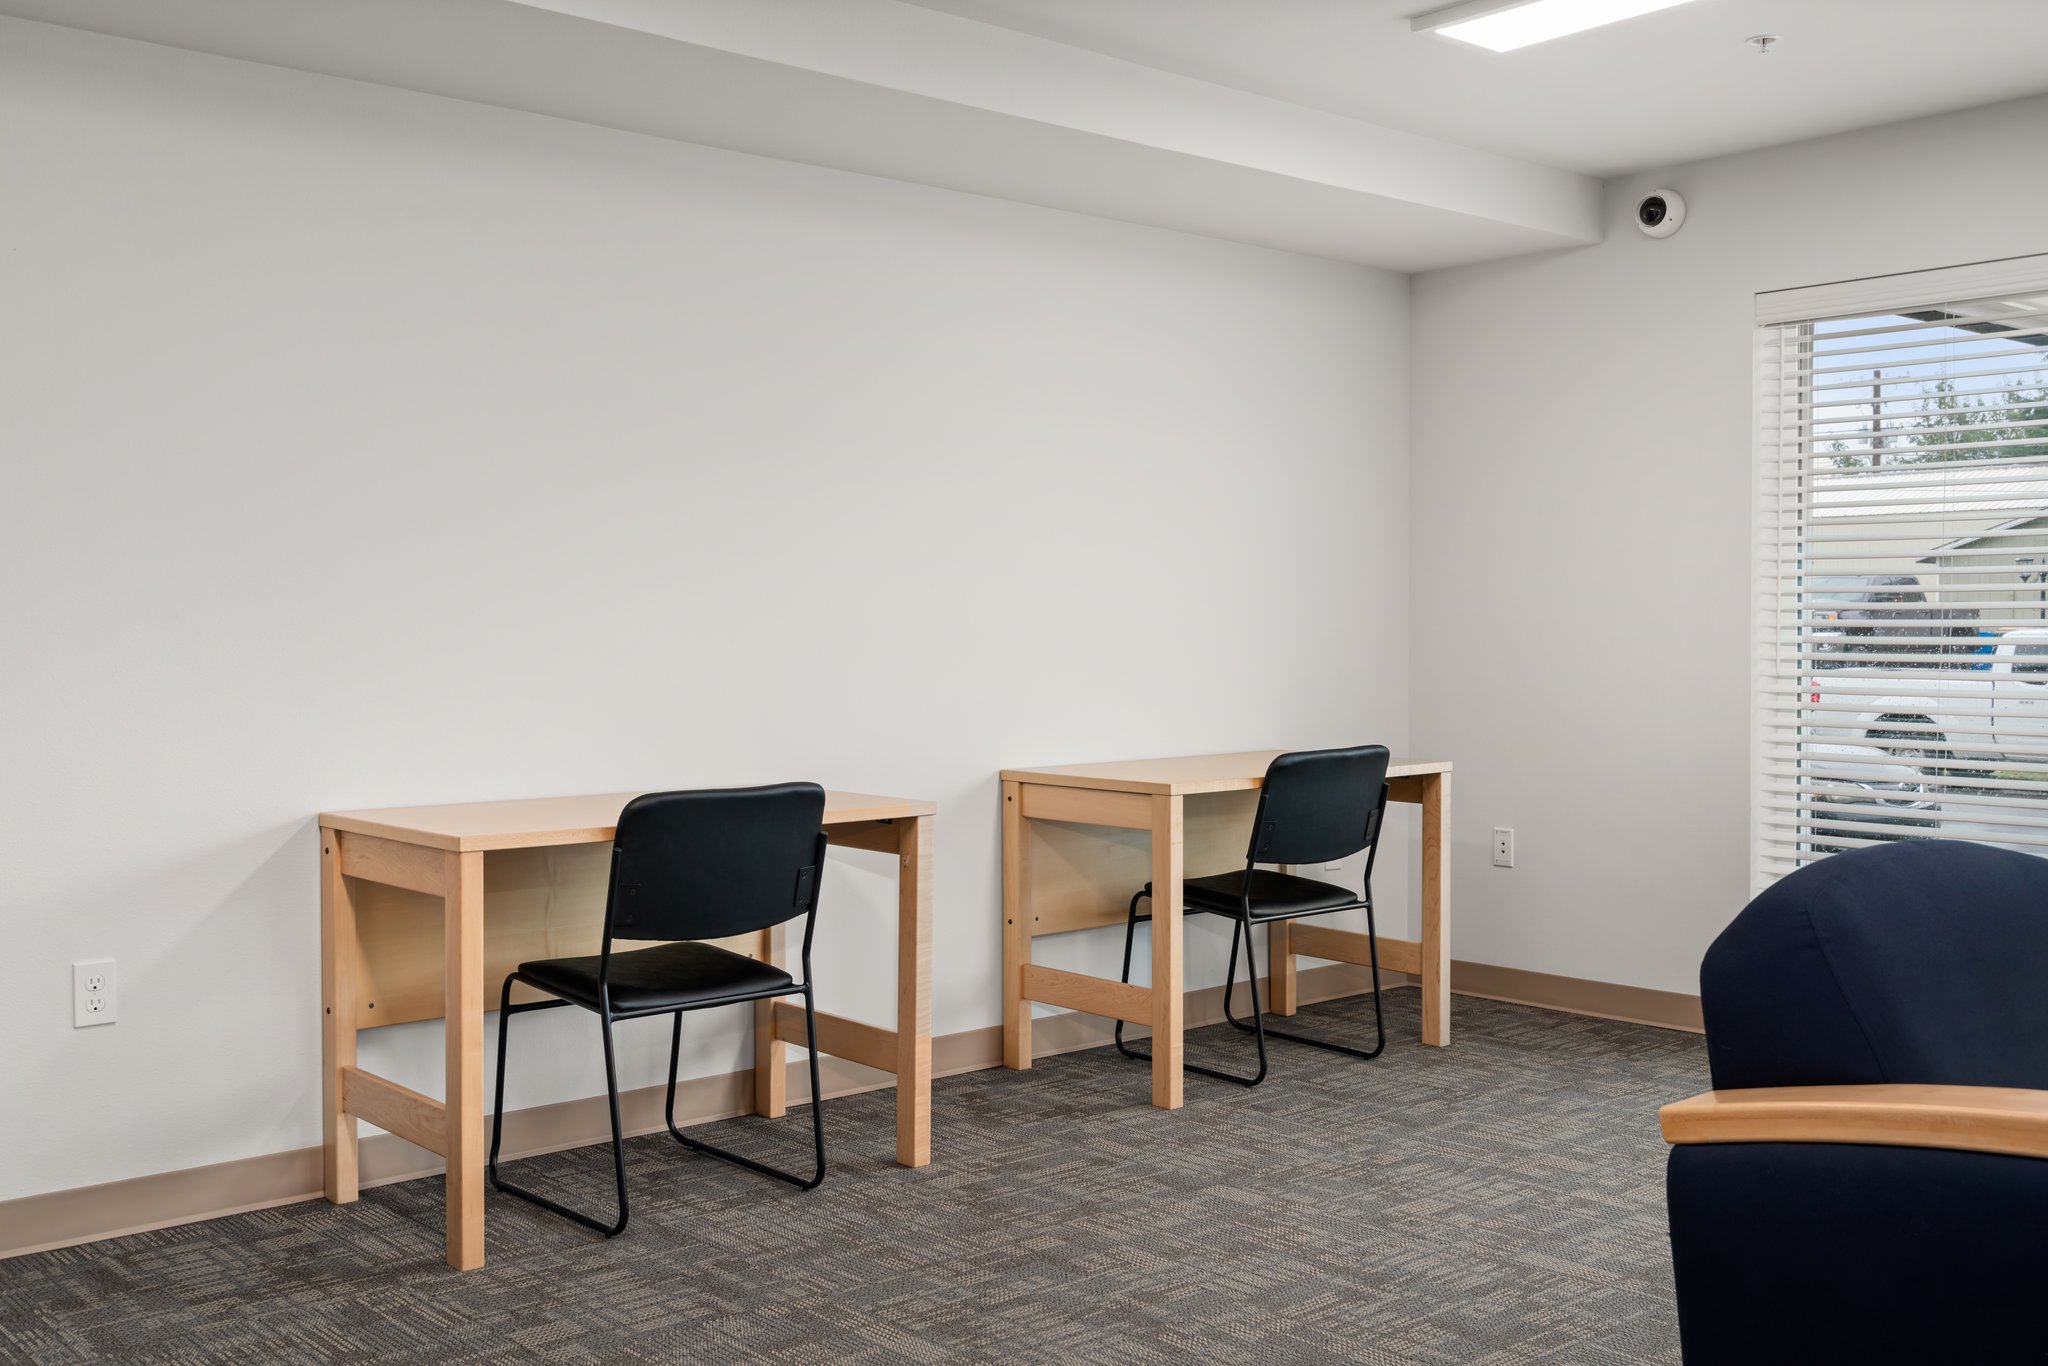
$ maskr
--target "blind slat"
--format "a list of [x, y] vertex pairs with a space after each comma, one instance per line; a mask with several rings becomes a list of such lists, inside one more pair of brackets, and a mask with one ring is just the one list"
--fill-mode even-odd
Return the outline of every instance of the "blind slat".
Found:
[[[1917, 397], [1925, 401], [1937, 396], [1924, 390], [1913, 394], [1912, 387], [1929, 385], [1942, 381], [1968, 380], [1973, 381], [1998, 379], [2004, 388], [2027, 390], [2039, 388], [2042, 369], [2048, 360], [2037, 366], [2001, 365], [1980, 368], [1947, 365], [1939, 360], [1908, 362], [1913, 366], [1937, 371], [1935, 375], [1911, 375], [1877, 376], [1865, 379], [1826, 379], [1808, 386], [1804, 398], [1851, 389], [1909, 388], [1908, 397]], [[1878, 370], [1880, 366], [1854, 368]], [[1972, 360], [1981, 358], [1973, 354], [1967, 357]], [[1835, 400], [1815, 400], [1824, 403]]]
[[[1887, 398], [1845, 398], [1817, 400], [1810, 394], [1802, 394], [1799, 399], [1799, 410], [1829, 407], [1869, 406], [1874, 402], [1882, 406], [1909, 403], [1922, 403], [1929, 396], [1924, 393], [1910, 393]], [[1975, 397], [1994, 394], [2002, 397], [2015, 386], [2003, 384], [1987, 386], [1963, 386], [1945, 391], [1943, 396], [1951, 398]], [[2039, 387], [2034, 385], [2023, 385], [2017, 387], [2028, 389]], [[1766, 410], [1772, 407], [1767, 400]]]

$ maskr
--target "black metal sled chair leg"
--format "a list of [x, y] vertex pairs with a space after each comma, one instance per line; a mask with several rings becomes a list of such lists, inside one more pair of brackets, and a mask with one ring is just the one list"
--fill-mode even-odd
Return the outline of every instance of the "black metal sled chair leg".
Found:
[[807, 1178], [690, 1137], [677, 1127], [674, 1116], [681, 1036], [682, 1011], [675, 1013], [665, 1115], [668, 1130], [677, 1142], [690, 1150], [712, 1156], [757, 1173], [786, 1182], [804, 1190], [814, 1189], [822, 1183], [826, 1173], [821, 1093], [813, 998], [807, 987], [802, 993], [806, 1018], [814, 1141], [815, 1167], [813, 1174]]
[[570, 1004], [558, 999], [512, 1005], [509, 992], [517, 976], [507, 977], [501, 998], [500, 1036], [496, 1074], [496, 1103], [492, 1138], [487, 1161], [487, 1175], [493, 1188], [557, 1213], [611, 1238], [625, 1230], [629, 1216], [621, 1120], [611, 1022], [600, 1014], [612, 1132], [612, 1148], [617, 1188], [618, 1214], [615, 1222], [608, 1224], [601, 1219], [565, 1206], [549, 1198], [501, 1179], [498, 1168], [504, 1112], [504, 1089], [510, 1016]]
[[1245, 1032], [1257, 1032], [1263, 1037], [1277, 1038], [1365, 1060], [1375, 1059], [1383, 1052], [1386, 1042], [1376, 940], [1372, 909], [1369, 904], [1366, 908], [1368, 924], [1368, 940], [1372, 987], [1372, 1000], [1377, 1042], [1369, 1050], [1356, 1048], [1331, 1041], [1273, 1028], [1258, 1018], [1256, 995], [1254, 1002], [1255, 1020], [1250, 1023], [1240, 1020], [1231, 1012], [1230, 985], [1226, 985], [1224, 1010], [1229, 1023]]
[[[1136, 925], [1139, 919], [1137, 909], [1139, 903], [1147, 895], [1142, 889], [1130, 900], [1127, 921], [1127, 930], [1121, 975], [1121, 981], [1127, 985], [1130, 981], [1131, 964]], [[1124, 1038], [1124, 1021], [1118, 1020], [1114, 1023], [1113, 1040], [1119, 1053], [1130, 1059], [1149, 1061], [1151, 1055], [1135, 1051], [1126, 1045]]]
[[[1268, 1072], [1263, 1032], [1258, 1035], [1259, 1066], [1256, 1073], [1248, 1077], [1183, 1061], [1183, 1070], [1250, 1088], [1260, 1084]], [[1234, 928], [1229, 968], [1226, 980], [1226, 1014], [1228, 1010], [1229, 994], [1234, 984], [1239, 933], [1245, 936], [1247, 962], [1250, 972], [1255, 1022], [1261, 1017], [1255, 962], [1252, 957], [1249, 934], [1241, 921]], [[1127, 923], [1127, 934], [1121, 979], [1128, 984], [1136, 926], [1138, 922], [1137, 905], [1147, 894], [1142, 890], [1132, 898]], [[1118, 1051], [1127, 1058], [1149, 1062], [1152, 1054], [1134, 1049], [1124, 1042], [1123, 1021], [1117, 1021], [1113, 1036]]]

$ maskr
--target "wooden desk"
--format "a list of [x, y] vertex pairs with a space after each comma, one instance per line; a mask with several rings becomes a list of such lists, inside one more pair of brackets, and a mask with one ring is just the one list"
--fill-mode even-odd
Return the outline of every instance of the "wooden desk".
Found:
[[[1277, 749], [1249, 752], [1003, 771], [1004, 1065], [1021, 1070], [1031, 1065], [1032, 1004], [1036, 1001], [1152, 1027], [1153, 1104], [1176, 1109], [1183, 1103], [1182, 879], [1241, 869], [1258, 788]], [[1396, 759], [1388, 771], [1392, 800], [1420, 804], [1424, 815], [1420, 942], [1379, 937], [1382, 966], [1421, 978], [1423, 1042], [1448, 1044], [1449, 762]], [[1152, 986], [1145, 987], [1033, 964], [1030, 943], [1037, 936], [1126, 923], [1128, 899], [1148, 878], [1152, 883]], [[1279, 920], [1268, 927], [1271, 1014], [1292, 1015], [1296, 1008], [1295, 954], [1360, 964], [1369, 962], [1365, 934]], [[1105, 834], [1102, 830], [1149, 833], [1149, 874], [1131, 839]]]
[[[617, 817], [633, 793], [327, 813], [320, 816], [321, 862], [325, 1194], [336, 1204], [357, 1199], [357, 1119], [367, 1120], [447, 1158], [447, 1261], [463, 1271], [485, 1261], [483, 1037], [486, 1006], [510, 970], [529, 959], [597, 952], [601, 944], [603, 902]], [[818, 1049], [897, 1076], [897, 1161], [914, 1168], [930, 1161], [932, 803], [830, 791], [823, 824], [833, 844], [899, 855], [897, 1024], [893, 1030], [817, 1012]], [[356, 1067], [358, 1029], [438, 1017], [446, 1018], [445, 1104]], [[804, 1040], [803, 1012], [787, 1001], [755, 1005], [755, 1110], [776, 1117], [786, 1108], [785, 1042]], [[780, 954], [780, 928], [725, 943], [769, 962]]]

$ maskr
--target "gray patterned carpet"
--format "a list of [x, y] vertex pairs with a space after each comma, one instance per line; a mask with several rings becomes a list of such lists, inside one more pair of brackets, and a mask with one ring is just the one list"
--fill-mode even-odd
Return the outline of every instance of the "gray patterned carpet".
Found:
[[[1276, 1041], [1274, 1078], [1253, 1092], [1190, 1076], [1183, 1112], [1152, 1110], [1145, 1070], [1105, 1049], [1044, 1060], [1029, 1074], [989, 1071], [939, 1081], [935, 1096], [935, 1164], [914, 1173], [892, 1165], [892, 1092], [828, 1102], [833, 1173], [809, 1195], [684, 1152], [663, 1134], [629, 1145], [634, 1224], [609, 1244], [506, 1196], [489, 1202], [489, 1266], [463, 1277], [442, 1268], [438, 1179], [375, 1189], [350, 1208], [307, 1203], [0, 1263], [0, 1360], [35, 1362], [1031, 1362], [1645, 1363], [1677, 1361], [1655, 1107], [1706, 1087], [1703, 1046], [1692, 1036], [1458, 997], [1453, 1049], [1416, 1044], [1415, 992], [1389, 992], [1390, 1049], [1369, 1065]], [[610, 1200], [602, 1148], [519, 1163], [515, 1169], [595, 1207]], [[807, 1126], [800, 1110], [785, 1121], [732, 1120], [714, 1138], [800, 1162]], [[1363, 1040], [1358, 1001], [1307, 1007], [1302, 1024]], [[1248, 1041], [1220, 1027], [1190, 1036], [1190, 1057], [1239, 1060]]]

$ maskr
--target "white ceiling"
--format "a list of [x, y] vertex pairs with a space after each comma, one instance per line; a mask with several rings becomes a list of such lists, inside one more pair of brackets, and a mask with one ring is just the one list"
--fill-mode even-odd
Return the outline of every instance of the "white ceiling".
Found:
[[[30, 20], [487, 104], [708, 146], [1410, 272], [1600, 241], [1603, 176], [2048, 90], [2048, 0], [1705, 0], [1503, 56], [1408, 30], [1407, 14], [1443, 0], [176, 0], [0, 0], [0, 44]], [[1742, 40], [1762, 28], [1784, 36], [1780, 48], [1760, 58]]]
[[[910, 0], [922, 6], [1329, 112], [1588, 174], [1609, 176], [2048, 91], [2048, 0], [1705, 0], [1509, 54], [1495, 54], [1409, 29], [1408, 16], [1444, 7], [1450, 0]], [[1762, 32], [1783, 38], [1767, 56], [1758, 56], [1744, 39]]]

